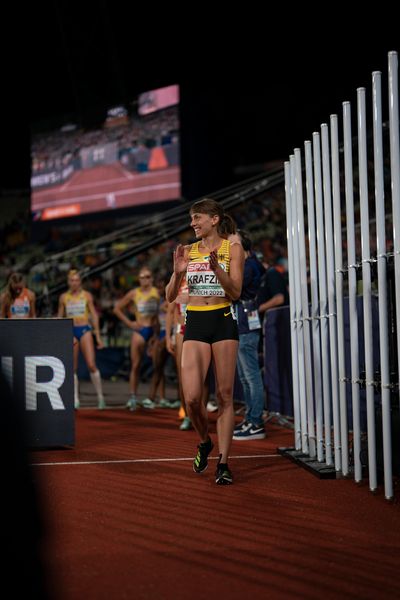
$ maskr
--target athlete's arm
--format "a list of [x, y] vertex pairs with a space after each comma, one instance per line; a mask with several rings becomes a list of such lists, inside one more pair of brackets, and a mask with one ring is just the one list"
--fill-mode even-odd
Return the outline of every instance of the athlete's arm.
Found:
[[59, 298], [58, 311], [58, 315], [57, 313], [58, 318], [61, 318], [65, 316], [65, 309], [64, 298], [64, 294], [62, 294]]
[[173, 257], [174, 267], [174, 271], [169, 282], [166, 287], [165, 294], [166, 292], [166, 298], [168, 302], [173, 302], [176, 298], [178, 294], [183, 278], [186, 272], [188, 263], [189, 247], [179, 244], [174, 252]]
[[172, 343], [172, 330], [175, 323], [176, 302], [173, 302], [168, 305], [166, 316], [166, 347], [168, 351], [174, 355], [175, 349]]
[[259, 305], [258, 310], [261, 314], [272, 308], [274, 308], [280, 306], [284, 303], [284, 294], [280, 293], [276, 294], [272, 298], [265, 302]]
[[36, 296], [34, 292], [29, 290], [28, 292], [30, 301], [30, 308], [29, 317], [32, 318], [36, 318]]
[[89, 311], [92, 321], [94, 328], [94, 333], [96, 340], [98, 349], [104, 348], [104, 345], [100, 335], [99, 324], [99, 318], [96, 310], [94, 305], [92, 293], [86, 292], [85, 293]]
[[214, 271], [227, 296], [232, 300], [236, 300], [240, 298], [243, 281], [245, 254], [242, 246], [238, 244], [233, 244], [230, 249], [231, 254], [230, 261], [230, 271], [228, 275], [220, 266], [218, 262], [217, 252], [211, 252], [209, 261], [211, 269]]
[[134, 322], [130, 319], [124, 314], [123, 310], [131, 304], [134, 300], [134, 290], [129, 291], [124, 297], [117, 301], [114, 307], [113, 312], [126, 326], [132, 329], [135, 329]]

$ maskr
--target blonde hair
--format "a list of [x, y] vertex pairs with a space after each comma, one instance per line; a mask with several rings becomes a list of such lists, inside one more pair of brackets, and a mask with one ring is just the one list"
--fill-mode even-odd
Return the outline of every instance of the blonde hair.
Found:
[[11, 302], [16, 296], [16, 295], [12, 288], [12, 284], [19, 284], [24, 283], [24, 276], [20, 273], [15, 272], [10, 274], [7, 281], [7, 285], [4, 293], [5, 299], [6, 301]]

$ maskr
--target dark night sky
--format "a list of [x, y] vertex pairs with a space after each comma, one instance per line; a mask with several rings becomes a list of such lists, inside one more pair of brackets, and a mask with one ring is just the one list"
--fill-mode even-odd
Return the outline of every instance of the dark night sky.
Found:
[[[1, 187], [6, 188], [29, 187], [29, 124], [68, 113], [88, 126], [100, 122], [107, 107], [120, 102], [128, 102], [137, 94], [152, 88], [173, 83], [181, 84], [182, 153], [185, 196], [194, 197], [235, 181], [234, 167], [284, 158], [334, 112], [340, 112], [342, 100], [355, 100], [357, 86], [370, 86], [372, 70], [383, 70], [386, 83], [387, 51], [400, 49], [400, 34], [396, 31], [395, 22], [382, 13], [382, 24], [376, 16], [364, 15], [364, 25], [360, 28], [354, 20], [347, 28], [340, 25], [341, 13], [337, 19], [338, 29], [332, 29], [331, 15], [323, 16], [311, 28], [307, 14], [266, 14], [233, 12], [219, 17], [207, 6], [193, 5], [180, 18], [162, 15], [150, 6], [140, 11], [119, 1], [101, 0], [95, 2], [53, 0], [43, 4], [26, 25], [27, 52], [6, 67], [7, 93], [3, 95], [7, 117], [3, 122]], [[15, 48], [15, 36], [11, 33], [10, 38]], [[305, 29], [300, 28], [299, 21], [302, 17]], [[26, 34], [19, 30], [17, 39]], [[291, 27], [287, 27], [291, 15]]]

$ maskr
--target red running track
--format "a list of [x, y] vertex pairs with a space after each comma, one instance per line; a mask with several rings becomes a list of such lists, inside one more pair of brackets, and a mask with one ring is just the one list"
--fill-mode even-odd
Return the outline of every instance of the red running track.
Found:
[[[382, 493], [372, 497], [366, 485], [360, 487], [347, 480], [320, 480], [294, 463], [276, 454], [276, 447], [292, 445], [292, 432], [276, 425], [269, 425], [267, 440], [233, 443], [232, 456], [230, 462], [235, 478], [234, 486], [219, 487], [214, 482], [215, 459], [203, 475], [193, 473], [191, 462], [197, 443], [195, 432], [179, 432], [176, 411], [161, 410], [132, 413], [119, 409], [101, 412], [89, 409], [77, 413], [77, 443], [75, 449], [33, 451], [30, 457], [39, 481], [51, 532], [46, 549], [47, 562], [55, 580], [58, 600], [144, 599], [170, 600], [257, 599], [387, 599], [400, 597], [400, 503], [386, 503]], [[211, 435], [215, 438], [215, 415], [211, 415]], [[134, 462], [147, 459], [170, 459], [163, 461]]]

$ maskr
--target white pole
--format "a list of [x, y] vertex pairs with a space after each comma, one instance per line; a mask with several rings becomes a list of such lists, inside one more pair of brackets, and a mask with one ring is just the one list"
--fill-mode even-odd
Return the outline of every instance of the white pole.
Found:
[[354, 211], [354, 194], [353, 171], [352, 142], [351, 117], [351, 106], [349, 102], [343, 102], [343, 111], [344, 147], [345, 175], [345, 182], [347, 246], [349, 301], [350, 344], [351, 362], [351, 385], [352, 397], [353, 433], [354, 478], [357, 483], [362, 481], [361, 444], [359, 371], [358, 317], [357, 312], [357, 286]]
[[304, 218], [303, 186], [302, 181], [301, 152], [299, 148], [295, 148], [296, 181], [297, 217], [298, 218], [300, 278], [303, 321], [304, 341], [305, 372], [306, 380], [307, 406], [309, 446], [309, 453], [311, 458], [316, 457], [315, 431], [314, 418], [314, 401], [312, 375], [311, 336], [310, 325], [307, 274], [306, 250], [305, 241]]
[[291, 195], [290, 164], [287, 160], [284, 164], [286, 209], [288, 250], [288, 264], [289, 286], [290, 312], [291, 344], [292, 371], [293, 387], [294, 432], [295, 436], [295, 446], [296, 450], [301, 450], [300, 404], [299, 386], [298, 363], [297, 334], [296, 329], [296, 300], [293, 253], [293, 242], [291, 216], [291, 206], [292, 200]]
[[304, 325], [302, 311], [300, 275], [299, 252], [298, 227], [296, 194], [295, 171], [295, 159], [294, 155], [290, 155], [291, 195], [291, 217], [293, 244], [294, 274], [295, 280], [295, 294], [297, 339], [298, 361], [299, 388], [300, 394], [300, 411], [302, 452], [307, 455], [309, 451], [307, 418], [307, 403], [305, 373], [304, 346]]
[[320, 320], [321, 342], [322, 375], [323, 391], [324, 420], [325, 440], [325, 461], [328, 466], [332, 466], [333, 462], [332, 455], [331, 428], [331, 397], [329, 345], [327, 309], [326, 268], [324, 224], [324, 215], [322, 186], [321, 163], [320, 137], [318, 132], [313, 132], [313, 139], [314, 173], [317, 234], [318, 266], [319, 296], [320, 300], [319, 315]]
[[381, 72], [374, 72], [372, 76], [373, 90], [373, 117], [374, 151], [375, 192], [376, 214], [377, 248], [378, 284], [379, 312], [380, 364], [381, 374], [382, 427], [383, 435], [383, 446], [385, 493], [385, 497], [390, 500], [393, 496], [391, 437], [390, 375], [389, 362], [388, 313], [386, 253], [385, 212], [384, 187], [382, 121], [381, 76]]
[[341, 457], [342, 463], [342, 472], [345, 477], [349, 474], [348, 431], [346, 388], [345, 357], [344, 328], [343, 291], [343, 269], [342, 246], [341, 200], [340, 195], [340, 175], [339, 152], [338, 129], [338, 119], [337, 115], [331, 115], [330, 119], [331, 131], [331, 149], [332, 171], [333, 201], [334, 235], [336, 299], [337, 325], [338, 357], [339, 391], [341, 445], [342, 453]]
[[340, 415], [340, 411], [338, 391], [338, 370], [337, 347], [336, 307], [335, 296], [335, 275], [334, 252], [332, 221], [331, 183], [329, 153], [329, 136], [327, 124], [321, 124], [321, 130], [323, 173], [323, 187], [326, 243], [327, 285], [328, 297], [330, 350], [331, 370], [332, 400], [334, 447], [335, 467], [336, 471], [341, 471]]
[[357, 107], [359, 173], [360, 208], [361, 222], [362, 273], [363, 294], [364, 336], [366, 390], [367, 414], [368, 452], [369, 478], [369, 486], [371, 491], [375, 491], [377, 487], [376, 452], [374, 391], [373, 382], [374, 373], [373, 368], [373, 354], [372, 347], [373, 341], [372, 326], [371, 281], [369, 225], [368, 186], [367, 157], [366, 126], [366, 111], [365, 88], [357, 88]]
[[312, 331], [313, 349], [314, 385], [316, 416], [317, 448], [317, 458], [320, 463], [324, 460], [323, 444], [323, 419], [322, 396], [321, 352], [320, 343], [320, 330], [319, 307], [318, 284], [317, 255], [316, 245], [314, 187], [313, 182], [312, 159], [312, 149], [310, 141], [305, 141], [306, 186], [307, 194], [307, 216], [308, 224], [309, 256], [311, 288]]
[[392, 200], [393, 224], [394, 258], [395, 272], [396, 310], [397, 332], [397, 341], [398, 377], [400, 377], [400, 271], [400, 158], [399, 135], [399, 101], [398, 78], [398, 56], [396, 52], [389, 52], [389, 111], [390, 145], [391, 180]]

